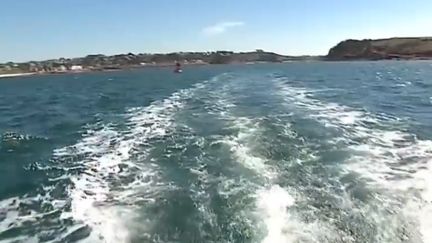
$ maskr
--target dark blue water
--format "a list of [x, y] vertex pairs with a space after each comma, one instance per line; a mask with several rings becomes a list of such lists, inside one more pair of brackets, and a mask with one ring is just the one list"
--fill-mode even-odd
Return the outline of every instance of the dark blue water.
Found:
[[0, 242], [307, 242], [432, 242], [432, 61], [406, 62], [327, 62], [189, 67], [180, 75], [163, 68], [114, 72], [40, 76], [0, 79]]

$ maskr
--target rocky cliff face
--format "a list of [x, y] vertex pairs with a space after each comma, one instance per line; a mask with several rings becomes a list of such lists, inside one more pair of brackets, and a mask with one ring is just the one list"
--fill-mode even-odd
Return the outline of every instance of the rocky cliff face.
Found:
[[428, 38], [396, 38], [372, 40], [348, 40], [341, 42], [330, 50], [327, 56], [327, 59], [332, 60], [348, 60], [365, 59], [369, 60], [390, 59], [399, 59], [432, 58], [432, 38]]

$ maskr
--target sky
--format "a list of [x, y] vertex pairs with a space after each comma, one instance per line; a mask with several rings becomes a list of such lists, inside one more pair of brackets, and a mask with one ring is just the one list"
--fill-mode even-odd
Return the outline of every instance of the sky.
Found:
[[345, 39], [383, 38], [401, 36], [432, 36], [432, 0], [242, 0], [81, 0], [0, 0], [0, 62], [13, 61], [19, 62], [64, 57], [78, 57], [90, 54], [149, 53], [162, 53], [182, 51], [205, 51], [220, 50], [247, 51], [259, 49], [290, 55], [325, 55], [332, 46]]

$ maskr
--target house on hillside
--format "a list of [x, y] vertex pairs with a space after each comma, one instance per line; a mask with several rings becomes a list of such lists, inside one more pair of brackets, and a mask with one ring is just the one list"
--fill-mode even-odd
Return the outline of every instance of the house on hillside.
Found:
[[83, 69], [84, 68], [80, 65], [72, 65], [70, 68], [71, 71], [82, 71]]

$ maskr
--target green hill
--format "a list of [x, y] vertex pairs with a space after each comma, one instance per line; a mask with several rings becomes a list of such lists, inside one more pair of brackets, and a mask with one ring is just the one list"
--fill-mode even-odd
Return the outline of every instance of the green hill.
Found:
[[432, 37], [419, 37], [417, 38], [395, 38], [371, 40], [370, 39], [362, 40], [349, 40], [343, 41], [336, 45], [335, 47], [331, 48], [327, 56], [327, 59], [332, 60], [348, 60], [365, 59], [369, 60], [392, 59], [427, 59], [432, 58]]

